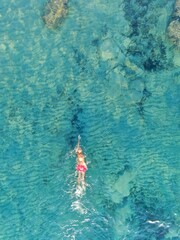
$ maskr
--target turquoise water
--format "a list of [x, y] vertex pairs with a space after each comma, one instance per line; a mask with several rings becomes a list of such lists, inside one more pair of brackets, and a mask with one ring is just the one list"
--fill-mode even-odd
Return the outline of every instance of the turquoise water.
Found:
[[[68, 0], [68, 14], [60, 26], [54, 30], [45, 27], [42, 17], [46, 1], [12, 1], [2, 0], [0, 8], [0, 77], [0, 152], [1, 156], [0, 179], [1, 188], [0, 195], [0, 239], [5, 240], [15, 239], [26, 240], [120, 240], [124, 239], [133, 240], [179, 239], [180, 181], [179, 176], [179, 82], [180, 64], [179, 51], [167, 38], [166, 29], [172, 13], [175, 1], [161, 0], [106, 0], [79, 1]], [[86, 179], [88, 186], [83, 194], [76, 194], [75, 156], [73, 150], [79, 133], [81, 135], [83, 148], [87, 156], [88, 168]]]

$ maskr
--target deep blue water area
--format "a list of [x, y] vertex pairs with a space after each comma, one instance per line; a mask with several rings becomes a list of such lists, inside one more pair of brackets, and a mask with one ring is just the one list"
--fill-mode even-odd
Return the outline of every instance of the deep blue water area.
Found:
[[[0, 8], [0, 188], [0, 239], [5, 240], [123, 240], [179, 240], [180, 204], [179, 128], [180, 106], [179, 101], [180, 65], [179, 48], [172, 43], [167, 35], [167, 27], [173, 13], [175, 1], [163, 0], [99, 0], [83, 1], [69, 0], [67, 4], [67, 13], [59, 25], [52, 29], [43, 22], [44, 9], [47, 4], [45, 0], [37, 1], [33, 0], [27, 1], [2, 0]], [[87, 186], [85, 192], [77, 193], [76, 157], [73, 151], [80, 133], [81, 142], [88, 166], [86, 177]]]

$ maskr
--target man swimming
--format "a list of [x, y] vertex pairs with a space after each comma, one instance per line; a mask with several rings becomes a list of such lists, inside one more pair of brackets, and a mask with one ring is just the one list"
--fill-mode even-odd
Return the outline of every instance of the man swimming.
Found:
[[77, 155], [77, 162], [76, 169], [78, 173], [78, 177], [77, 182], [78, 182], [78, 186], [80, 186], [80, 183], [82, 183], [82, 187], [85, 187], [85, 175], [87, 170], [87, 166], [85, 162], [85, 157], [83, 153], [82, 148], [80, 146], [80, 136], [78, 136], [78, 142], [77, 146], [75, 150]]

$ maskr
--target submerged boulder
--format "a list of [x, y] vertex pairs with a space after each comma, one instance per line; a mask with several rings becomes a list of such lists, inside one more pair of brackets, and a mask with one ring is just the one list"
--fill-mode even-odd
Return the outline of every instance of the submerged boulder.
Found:
[[52, 0], [48, 1], [45, 7], [43, 19], [45, 23], [45, 25], [49, 28], [53, 28], [51, 29], [57, 28], [62, 21], [65, 16], [66, 16], [67, 12], [67, 4], [68, 0]]
[[171, 22], [170, 23], [168, 27], [168, 35], [171, 40], [176, 46], [180, 47], [180, 19], [179, 21], [180, 17], [180, 0], [176, 0], [174, 11]]
[[168, 33], [169, 37], [174, 44], [178, 46], [180, 46], [180, 24], [179, 20], [173, 20], [169, 25], [168, 29]]

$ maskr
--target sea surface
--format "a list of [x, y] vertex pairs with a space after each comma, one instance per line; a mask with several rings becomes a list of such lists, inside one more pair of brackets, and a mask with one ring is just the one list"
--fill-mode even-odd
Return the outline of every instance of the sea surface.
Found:
[[[180, 86], [180, 51], [167, 37], [167, 26], [172, 16], [175, 0], [69, 0], [67, 4], [67, 13], [59, 25], [54, 28], [47, 26], [43, 20], [43, 16], [47, 2], [43, 0], [1, 0], [0, 9], [0, 240], [165, 240], [180, 240], [180, 234], [180, 165], [179, 161], [180, 149], [180, 136], [179, 132], [180, 106], [179, 98]], [[81, 138], [81, 142], [88, 166], [86, 177], [87, 186], [85, 191], [77, 191], [76, 158], [74, 150], [79, 134]]]

